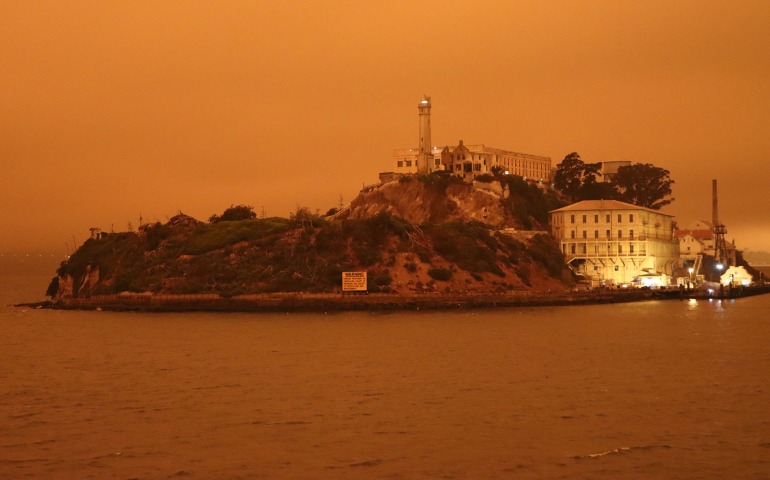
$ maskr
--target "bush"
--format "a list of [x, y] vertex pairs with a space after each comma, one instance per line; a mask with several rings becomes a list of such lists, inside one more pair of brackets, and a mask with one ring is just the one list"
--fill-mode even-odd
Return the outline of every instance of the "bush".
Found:
[[200, 225], [188, 239], [183, 248], [183, 253], [196, 255], [219, 249], [246, 240], [259, 240], [271, 236], [283, 233], [289, 230], [289, 223], [284, 219], [274, 218], [240, 221], [223, 221], [211, 224]]
[[498, 265], [496, 254], [499, 244], [484, 225], [477, 222], [464, 223], [460, 222], [449, 222], [445, 224], [432, 226], [428, 230], [433, 242], [435, 251], [445, 259], [456, 264], [459, 268], [471, 272], [490, 272], [500, 276], [505, 275]]
[[209, 223], [215, 223], [223, 221], [233, 221], [250, 220], [256, 218], [256, 214], [253, 210], [253, 206], [245, 205], [236, 205], [238, 206], [230, 205], [232, 206], [225, 210], [221, 216], [213, 215], [209, 218]]
[[435, 280], [446, 281], [451, 280], [453, 273], [452, 269], [438, 268], [432, 268], [427, 271], [429, 276]]

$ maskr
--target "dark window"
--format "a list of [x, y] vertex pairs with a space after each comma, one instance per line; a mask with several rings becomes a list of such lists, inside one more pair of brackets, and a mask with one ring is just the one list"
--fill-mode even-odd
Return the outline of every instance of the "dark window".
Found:
[[606, 230], [606, 238], [611, 238], [611, 232], [608, 228], [608, 230]]
[[600, 231], [596, 230], [594, 232], [594, 238], [599, 238], [599, 232]]
[[585, 230], [582, 231], [582, 236], [584, 239], [587, 238], [587, 231]]
[[629, 222], [633, 223], [634, 221], [634, 216], [633, 214], [629, 214]]
[[587, 222], [587, 215], [583, 215], [582, 218], [582, 222], [585, 223]]
[[598, 223], [599, 221], [599, 215], [597, 214], [598, 215], [594, 215], [594, 223]]
[[618, 214], [617, 219], [618, 223], [621, 223], [622, 221], [622, 214]]
[[571, 223], [575, 223], [575, 215], [571, 215], [570, 217], [571, 221]]
[[618, 239], [622, 238], [622, 230], [618, 230], [618, 237], [617, 237]]

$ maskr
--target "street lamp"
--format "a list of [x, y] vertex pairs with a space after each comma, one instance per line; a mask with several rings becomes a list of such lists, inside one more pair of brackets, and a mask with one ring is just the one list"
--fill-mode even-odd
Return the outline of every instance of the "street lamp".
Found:
[[688, 283], [688, 287], [693, 284], [692, 276], [694, 272], [694, 268], [693, 267], [689, 267], [688, 269], [689, 275]]

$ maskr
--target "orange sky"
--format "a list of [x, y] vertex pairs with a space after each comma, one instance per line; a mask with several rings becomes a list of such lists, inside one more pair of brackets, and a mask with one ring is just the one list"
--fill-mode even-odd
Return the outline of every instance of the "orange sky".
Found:
[[450, 1], [390, 0], [386, 2], [338, 1], [0, 1], [0, 225], [0, 252], [65, 252], [73, 237], [81, 244], [91, 226], [125, 231], [129, 222], [165, 220], [180, 210], [203, 220], [233, 204], [249, 204], [283, 217], [300, 205], [323, 211], [355, 196], [362, 185], [376, 183], [379, 171], [392, 170], [392, 149], [417, 145], [417, 103], [425, 93], [432, 97], [432, 138], [437, 146], [463, 141], [551, 157], [554, 165], [573, 150], [590, 162], [621, 159], [653, 164], [671, 170], [676, 201], [663, 211], [675, 215], [680, 225], [711, 217], [711, 178], [719, 178], [721, 219], [740, 248], [770, 251], [769, 203], [770, 101], [770, 1]]

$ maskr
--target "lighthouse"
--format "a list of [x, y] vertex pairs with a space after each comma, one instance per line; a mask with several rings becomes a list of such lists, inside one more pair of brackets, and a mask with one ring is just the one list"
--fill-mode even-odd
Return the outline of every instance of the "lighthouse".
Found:
[[430, 111], [431, 107], [431, 100], [429, 96], [425, 96], [418, 104], [419, 124], [419, 151], [417, 161], [417, 174], [430, 174], [433, 159], [431, 141]]

